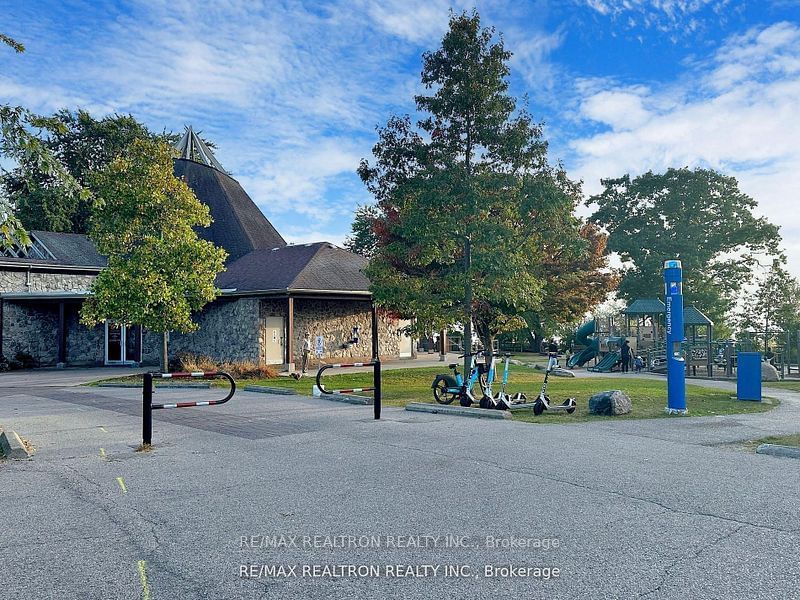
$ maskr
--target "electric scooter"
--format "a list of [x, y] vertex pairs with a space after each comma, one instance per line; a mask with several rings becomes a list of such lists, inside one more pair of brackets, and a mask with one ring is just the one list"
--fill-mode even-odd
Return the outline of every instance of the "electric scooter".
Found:
[[440, 374], [436, 376], [432, 384], [433, 394], [437, 403], [444, 404], [451, 404], [457, 397], [461, 405], [467, 407], [474, 403], [478, 402], [472, 393], [472, 389], [479, 378], [481, 365], [477, 365], [477, 356], [482, 353], [471, 353], [459, 356], [460, 359], [466, 356], [471, 356], [470, 372], [466, 382], [458, 369], [458, 363], [453, 363], [448, 365], [454, 374]]
[[546, 410], [557, 411], [564, 411], [571, 415], [576, 410], [577, 404], [575, 398], [569, 398], [562, 403], [557, 405], [551, 404], [549, 397], [546, 394], [549, 376], [553, 369], [558, 367], [557, 357], [557, 353], [550, 352], [549, 355], [549, 360], [541, 390], [538, 396], [534, 402], [533, 411], [534, 415], [539, 416]]
[[489, 385], [488, 394], [492, 399], [491, 405], [486, 407], [504, 410], [508, 410], [511, 405], [520, 404], [526, 402], [526, 397], [524, 393], [518, 392], [512, 396], [506, 390], [509, 374], [509, 366], [511, 354], [504, 352], [504, 368], [500, 391], [496, 395], [492, 396], [491, 389], [491, 381]]

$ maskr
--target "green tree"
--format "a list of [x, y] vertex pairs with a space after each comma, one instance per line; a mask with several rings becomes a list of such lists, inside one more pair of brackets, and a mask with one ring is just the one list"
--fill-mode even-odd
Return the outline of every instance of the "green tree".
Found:
[[663, 261], [672, 257], [683, 261], [685, 305], [695, 305], [716, 322], [722, 322], [726, 316], [730, 317], [735, 299], [749, 281], [760, 254], [778, 254], [779, 230], [765, 219], [754, 216], [755, 200], [740, 191], [736, 179], [709, 169], [670, 169], [664, 174], [646, 173], [633, 179], [628, 175], [615, 179], [603, 179], [604, 192], [588, 199], [587, 204], [597, 203], [598, 208], [589, 220], [604, 227], [609, 233], [608, 249], [619, 254], [624, 268], [618, 294], [626, 300], [663, 296]]
[[[42, 139], [42, 133], [47, 132], [60, 131], [60, 124], [53, 119], [39, 116], [20, 106], [1, 104], [0, 109], [0, 156], [9, 159], [18, 164], [27, 164], [35, 167], [37, 171], [46, 175], [50, 180], [58, 183], [64, 195], [71, 198], [81, 198], [87, 194], [58, 159], [50, 151]], [[16, 245], [25, 246], [29, 244], [30, 240], [18, 215], [14, 196], [9, 196], [3, 185], [0, 189], [0, 250]], [[6, 35], [0, 34], [0, 43], [8, 45], [18, 53], [24, 52], [24, 46]], [[9, 174], [0, 166], [0, 180]]]
[[358, 254], [367, 258], [371, 258], [375, 252], [377, 244], [377, 238], [373, 228], [380, 215], [379, 209], [372, 205], [362, 205], [357, 207], [351, 227], [351, 234], [347, 236], [344, 242], [344, 247], [353, 253]]
[[[52, 156], [56, 157], [76, 182], [83, 188], [92, 192], [93, 175], [101, 171], [136, 139], [150, 139], [158, 141], [175, 142], [178, 136], [165, 132], [156, 135], [132, 116], [115, 114], [97, 120], [84, 110], [72, 111], [63, 108], [48, 119], [51, 124], [43, 144]], [[88, 233], [94, 195], [90, 192], [82, 195], [66, 193], [60, 179], [41, 167], [38, 161], [23, 157], [16, 168], [2, 177], [2, 185], [7, 195], [16, 207], [17, 216], [26, 228], [75, 233]]]
[[123, 325], [138, 324], [152, 331], [163, 333], [162, 369], [168, 369], [167, 331], [191, 332], [198, 328], [190, 316], [216, 297], [214, 281], [218, 273], [224, 269], [225, 251], [198, 237], [193, 227], [211, 225], [209, 208], [200, 202], [186, 184], [173, 176], [173, 150], [167, 143], [139, 139], [134, 141], [128, 151], [114, 159], [92, 182], [97, 194], [93, 207], [90, 236], [101, 253], [108, 257], [108, 267], [101, 272], [92, 286], [92, 295], [82, 306], [81, 321], [91, 326], [107, 319]]
[[[780, 259], [776, 259], [768, 270], [759, 276], [755, 293], [746, 295], [738, 324], [740, 330], [761, 331], [789, 330], [797, 327], [800, 316], [800, 285], [797, 280], [788, 273]], [[765, 347], [770, 336], [765, 333]]]
[[422, 118], [414, 127], [409, 117], [393, 117], [378, 132], [379, 140], [373, 149], [374, 165], [363, 159], [358, 172], [376, 201], [376, 216], [364, 215], [377, 242], [367, 270], [376, 302], [417, 319], [419, 329], [440, 330], [460, 321], [465, 327], [465, 339], [470, 341], [473, 321], [486, 349], [498, 333], [523, 328], [522, 312], [540, 307], [546, 283], [544, 261], [552, 253], [578, 256], [587, 249], [579, 234], [579, 222], [571, 214], [581, 196], [579, 185], [569, 180], [560, 165], [550, 166], [541, 128], [508, 92], [508, 62], [511, 56], [492, 28], [481, 28], [479, 14], [453, 14], [439, 50], [423, 54], [422, 83], [429, 92], [414, 98]]

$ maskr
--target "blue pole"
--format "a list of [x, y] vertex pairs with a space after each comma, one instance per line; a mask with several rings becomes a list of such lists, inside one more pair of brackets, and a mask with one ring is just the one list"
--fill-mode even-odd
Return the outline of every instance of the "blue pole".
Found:
[[684, 336], [682, 281], [682, 268], [680, 260], [668, 260], [664, 262], [666, 346], [668, 405], [665, 410], [669, 414], [687, 414], [685, 391], [685, 361], [682, 350], [682, 344]]

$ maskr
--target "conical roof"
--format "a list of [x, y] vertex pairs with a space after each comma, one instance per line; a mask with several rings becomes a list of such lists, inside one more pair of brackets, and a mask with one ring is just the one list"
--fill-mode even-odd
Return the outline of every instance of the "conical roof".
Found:
[[229, 255], [228, 261], [232, 261], [255, 250], [282, 247], [286, 246], [286, 242], [237, 181], [219, 169], [184, 158], [176, 158], [174, 162], [174, 173], [176, 177], [183, 179], [193, 191], [199, 200], [209, 207], [213, 222], [210, 227], [198, 229], [198, 236], [226, 249]]

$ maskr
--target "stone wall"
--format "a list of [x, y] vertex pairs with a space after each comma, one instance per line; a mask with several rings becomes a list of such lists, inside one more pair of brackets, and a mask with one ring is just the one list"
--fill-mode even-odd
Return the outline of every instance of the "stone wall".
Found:
[[[58, 303], [23, 302], [4, 301], [3, 352], [7, 359], [14, 359], [18, 352], [31, 355], [39, 366], [56, 366], [58, 358]], [[67, 338], [66, 355], [67, 364], [73, 366], [89, 366], [102, 365], [104, 360], [104, 326], [89, 328], [81, 324], [78, 317], [79, 303], [67, 303], [65, 307], [65, 318]]]
[[[371, 358], [372, 340], [371, 305], [369, 301], [322, 300], [296, 299], [294, 303], [294, 361], [299, 365], [302, 354], [302, 341], [306, 330], [311, 334], [312, 346], [312, 355], [316, 336], [323, 335], [325, 351], [322, 358], [355, 358], [367, 359]], [[379, 312], [379, 351], [382, 358], [398, 358], [400, 349], [399, 321]], [[359, 326], [359, 343], [346, 347], [342, 347], [351, 339], [353, 326]]]
[[257, 362], [261, 360], [259, 317], [260, 299], [241, 298], [239, 299], [219, 299], [208, 305], [198, 314], [192, 317], [200, 327], [195, 333], [183, 334], [174, 332], [170, 334], [169, 351], [171, 359], [182, 352], [208, 356], [216, 361], [248, 361]]
[[50, 273], [31, 271], [13, 271], [0, 269], [0, 293], [9, 292], [48, 292], [63, 291], [74, 292], [88, 290], [96, 276], [87, 274], [78, 274]]

